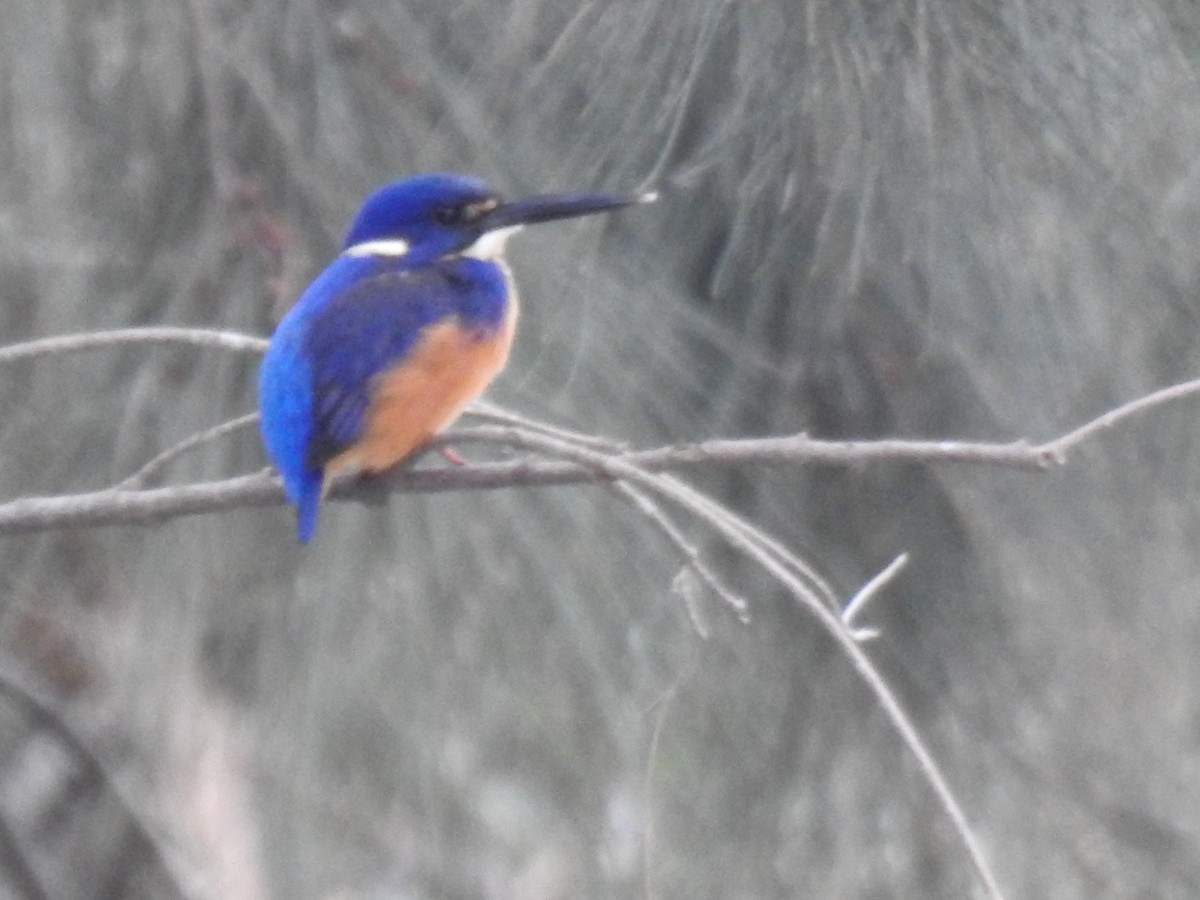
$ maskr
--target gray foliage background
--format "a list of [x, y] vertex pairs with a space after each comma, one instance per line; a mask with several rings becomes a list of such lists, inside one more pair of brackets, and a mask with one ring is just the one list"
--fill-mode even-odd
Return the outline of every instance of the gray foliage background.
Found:
[[[572, 3], [540, 0], [150, 2], [5, 0], [0, 55], [0, 331], [3, 341], [140, 324], [202, 325], [262, 334], [334, 251], [340, 231], [366, 190], [413, 170], [471, 170], [505, 190], [659, 187], [661, 203], [605, 220], [530, 231], [512, 244], [525, 312], [513, 363], [490, 397], [519, 411], [638, 444], [803, 431], [826, 437], [1048, 438], [1122, 401], [1200, 372], [1195, 336], [1200, 276], [1200, 9], [1184, 0], [1133, 3], [784, 0]], [[847, 664], [801, 609], [698, 530], [694, 536], [753, 605], [749, 626], [708, 597], [709, 640], [699, 638], [670, 586], [681, 561], [636, 514], [599, 487], [392, 498], [385, 507], [331, 504], [314, 545], [301, 552], [282, 507], [179, 520], [151, 529], [69, 530], [0, 542], [0, 893], [17, 898], [964, 897], [976, 890], [968, 860], [906, 753]], [[1200, 895], [1197, 408], [1185, 401], [1110, 432], [1050, 475], [911, 465], [718, 472], [695, 481], [801, 550], [847, 595], [902, 550], [912, 562], [869, 617], [885, 636], [870, 648], [941, 760], [1010, 897], [1192, 897]], [[214, 351], [135, 347], [11, 365], [0, 380], [0, 488], [6, 498], [91, 490], [121, 478], [171, 442], [254, 408], [254, 361]], [[265, 465], [250, 432], [178, 462], [172, 480], [215, 479]]]

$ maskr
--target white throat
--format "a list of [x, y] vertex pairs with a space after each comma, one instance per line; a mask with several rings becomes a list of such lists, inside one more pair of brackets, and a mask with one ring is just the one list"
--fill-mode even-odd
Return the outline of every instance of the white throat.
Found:
[[460, 255], [488, 261], [502, 261], [507, 240], [524, 226], [518, 224], [487, 232], [466, 248], [461, 251]]

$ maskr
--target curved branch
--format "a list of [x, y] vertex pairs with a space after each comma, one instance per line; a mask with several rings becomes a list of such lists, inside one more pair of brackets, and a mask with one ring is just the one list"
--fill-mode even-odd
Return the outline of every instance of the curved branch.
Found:
[[140, 343], [176, 344], [204, 348], [214, 348], [262, 355], [268, 343], [265, 339], [241, 333], [198, 328], [170, 327], [144, 327], [56, 336], [0, 347], [0, 365], [36, 357]]
[[114, 486], [117, 490], [131, 490], [143, 487], [152, 478], [158, 475], [171, 463], [192, 450], [205, 445], [257, 423], [259, 419], [259, 413], [251, 413], [233, 419], [192, 435], [166, 449], [141, 466], [138, 470]]

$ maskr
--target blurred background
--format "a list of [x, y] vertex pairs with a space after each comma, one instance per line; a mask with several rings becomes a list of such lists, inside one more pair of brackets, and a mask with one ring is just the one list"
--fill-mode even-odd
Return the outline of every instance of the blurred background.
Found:
[[[182, 0], [6, 0], [0, 58], [0, 342], [137, 325], [190, 325], [263, 335], [331, 255], [361, 196], [380, 183], [423, 169], [472, 171], [505, 191], [659, 188], [657, 206], [523, 234], [511, 245], [525, 312], [512, 364], [488, 396], [520, 412], [639, 445], [801, 431], [824, 437], [1049, 438], [1127, 399], [1199, 374], [1200, 8], [1187, 0], [1018, 2], [783, 0], [571, 3], [560, 0]], [[644, 520], [599, 486], [394, 497], [385, 506], [331, 503], [312, 546], [297, 547], [291, 511], [276, 507], [174, 520], [152, 528], [65, 530], [0, 541], [0, 893], [3, 897], [390, 900], [429, 898], [940, 898], [978, 895], [969, 859], [877, 703], [808, 614], [697, 526], [687, 532], [751, 605], [749, 625], [701, 593], [710, 637], [700, 638], [671, 586], [681, 559]], [[1186, 400], [1112, 429], [1050, 474], [899, 464], [710, 472], [689, 479], [800, 551], [846, 596], [903, 550], [912, 561], [864, 621], [884, 634], [868, 647], [939, 759], [1009, 897], [1200, 897], [1200, 409]], [[256, 360], [220, 351], [138, 346], [19, 363], [0, 378], [0, 491], [5, 499], [99, 489], [185, 436], [255, 408]], [[266, 461], [251, 430], [184, 458], [168, 474], [177, 483], [259, 470]]]

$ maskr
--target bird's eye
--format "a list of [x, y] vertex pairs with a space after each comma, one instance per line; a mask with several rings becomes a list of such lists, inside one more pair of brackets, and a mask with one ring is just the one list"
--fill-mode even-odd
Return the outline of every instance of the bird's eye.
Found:
[[433, 209], [433, 217], [438, 224], [445, 226], [454, 226], [460, 224], [463, 218], [463, 210], [460, 206], [444, 205], [439, 205]]

